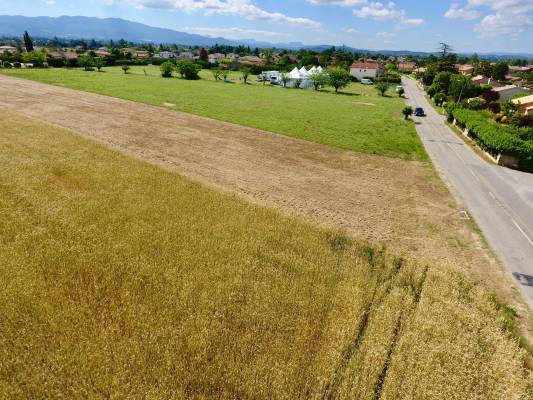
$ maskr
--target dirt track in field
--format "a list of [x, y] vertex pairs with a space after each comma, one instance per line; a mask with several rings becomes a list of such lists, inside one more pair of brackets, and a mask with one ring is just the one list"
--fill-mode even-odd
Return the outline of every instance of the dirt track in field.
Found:
[[70, 129], [128, 154], [177, 172], [192, 179], [227, 192], [239, 194], [257, 203], [276, 207], [327, 225], [343, 229], [357, 238], [381, 243], [410, 256], [457, 265], [493, 282], [510, 282], [495, 260], [482, 248], [480, 238], [458, 216], [459, 207], [431, 167], [419, 163], [384, 157], [350, 152], [262, 131], [156, 107], [0, 75], [0, 109], [9, 110]]

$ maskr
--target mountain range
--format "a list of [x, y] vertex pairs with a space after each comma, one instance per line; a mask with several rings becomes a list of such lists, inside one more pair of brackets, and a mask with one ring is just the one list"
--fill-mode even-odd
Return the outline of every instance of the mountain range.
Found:
[[[136, 43], [173, 43], [186, 46], [211, 46], [216, 44], [225, 45], [247, 45], [251, 47], [295, 49], [306, 48], [319, 51], [331, 47], [331, 45], [311, 45], [298, 42], [284, 43], [273, 43], [249, 39], [233, 40], [220, 37], [212, 37], [187, 33], [165, 28], [160, 28], [118, 18], [101, 18], [78, 16], [44, 17], [35, 17], [0, 15], [0, 36], [11, 37], [22, 37], [23, 31], [28, 31], [33, 37], [48, 38], [86, 39], [117, 40], [123, 39]], [[402, 55], [426, 55], [431, 54], [425, 52], [378, 50], [371, 50], [346, 47], [348, 51], [378, 53], [397, 56]], [[518, 57], [533, 58], [533, 54], [490, 53], [484, 56], [501, 57], [511, 56]]]

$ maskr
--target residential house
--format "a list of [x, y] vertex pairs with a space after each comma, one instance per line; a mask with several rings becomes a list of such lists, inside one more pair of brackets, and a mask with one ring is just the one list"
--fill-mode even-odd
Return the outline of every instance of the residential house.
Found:
[[170, 51], [162, 51], [157, 54], [157, 55], [159, 58], [166, 59], [174, 59], [178, 58], [178, 54], [176, 52]]
[[183, 60], [191, 60], [195, 59], [195, 55], [191, 52], [180, 52], [178, 56], [178, 59]]
[[512, 100], [512, 104], [513, 103], [518, 106], [518, 111], [524, 115], [528, 115], [533, 116], [533, 95], [517, 98]]
[[132, 48], [125, 48], [121, 50], [126, 54], [129, 54], [133, 56], [133, 57], [142, 58], [149, 58], [150, 56], [150, 52], [145, 50], [139, 50]]
[[9, 52], [12, 53], [17, 51], [17, 48], [12, 46], [6, 45], [4, 46], [0, 46], [0, 54], [5, 52]]
[[228, 53], [226, 56], [226, 58], [231, 59], [237, 59], [241, 56], [239, 54], [233, 53]]
[[517, 94], [528, 94], [528, 96], [531, 92], [529, 89], [514, 85], [508, 85], [500, 87], [494, 88], [492, 89], [500, 95], [500, 100], [503, 101], [507, 101], [513, 96]]
[[399, 71], [412, 72], [416, 69], [416, 64], [413, 62], [400, 62], [398, 65], [398, 69]]
[[263, 59], [260, 58], [256, 56], [244, 56], [239, 58], [239, 62], [243, 65], [261, 65], [264, 63]]
[[528, 73], [533, 69], [531, 66], [527, 66], [523, 67], [519, 66], [509, 66], [509, 72], [510, 74], [514, 74], [519, 72]]
[[137, 50], [132, 54], [136, 57], [139, 58], [148, 58], [150, 57], [150, 53], [149, 51], [141, 50]]
[[474, 72], [474, 65], [464, 64], [463, 65], [459, 65], [458, 68], [459, 73], [466, 76], [472, 76]]
[[360, 63], [356, 63], [352, 64], [350, 71], [351, 75], [357, 79], [360, 80], [364, 78], [375, 78], [385, 75], [385, 69], [377, 63], [373, 62], [362, 62]]
[[226, 55], [221, 53], [213, 53], [215, 54], [210, 54], [208, 55], [208, 59], [209, 63], [215, 63], [219, 62], [220, 59], [222, 59], [226, 58]]
[[94, 51], [95, 55], [98, 57], [107, 57], [111, 55], [111, 54], [107, 48], [103, 47]]
[[491, 85], [493, 88], [502, 87], [505, 85], [499, 83], [499, 82], [491, 78], [484, 77], [483, 75], [478, 75], [476, 76], [471, 78], [471, 79], [475, 84], [484, 85]]
[[75, 51], [71, 50], [61, 51], [63, 50], [52, 50], [54, 51], [50, 51], [47, 53], [49, 57], [56, 59], [60, 59], [73, 60], [77, 59], [78, 55]]

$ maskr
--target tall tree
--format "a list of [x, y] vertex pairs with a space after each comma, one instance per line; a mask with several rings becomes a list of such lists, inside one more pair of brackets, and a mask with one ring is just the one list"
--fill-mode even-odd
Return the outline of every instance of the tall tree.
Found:
[[199, 52], [199, 59], [202, 61], [207, 62], [209, 61], [208, 54], [207, 50], [205, 48], [201, 48]]
[[27, 52], [31, 52], [34, 51], [33, 41], [32, 40], [28, 32], [26, 31], [25, 31], [23, 36], [24, 44], [25, 47]]
[[492, 78], [496, 79], [497, 80], [505, 80], [506, 75], [509, 73], [509, 67], [507, 63], [505, 62], [500, 62], [495, 65], [492, 72]]

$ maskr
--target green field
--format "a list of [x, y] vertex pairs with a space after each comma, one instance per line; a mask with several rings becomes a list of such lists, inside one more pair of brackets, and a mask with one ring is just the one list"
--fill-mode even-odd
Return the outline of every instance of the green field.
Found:
[[53, 84], [161, 106], [165, 103], [175, 104], [174, 109], [296, 137], [345, 149], [415, 160], [427, 160], [427, 156], [411, 122], [404, 121], [401, 112], [405, 102], [397, 97], [380, 97], [374, 88], [354, 83], [341, 94], [336, 95], [328, 91], [317, 93], [311, 90], [286, 89], [257, 83], [256, 77], [251, 77], [252, 84], [246, 85], [239, 81], [240, 73], [233, 73], [231, 83], [215, 82], [210, 71], [202, 71], [202, 81], [192, 81], [161, 78], [157, 66], [145, 67], [132, 67], [131, 73], [125, 76], [120, 67], [106, 68], [101, 73], [70, 69], [0, 70], [4, 74], [31, 79]]
[[526, 399], [528, 378], [523, 366], [524, 357], [493, 300], [483, 289], [453, 271], [419, 265], [352, 241], [340, 233], [329, 231], [205, 188], [179, 176], [125, 156], [66, 131], [12, 114], [0, 113], [0, 297], [0, 399], [164, 399], [177, 398], [280, 399]]

